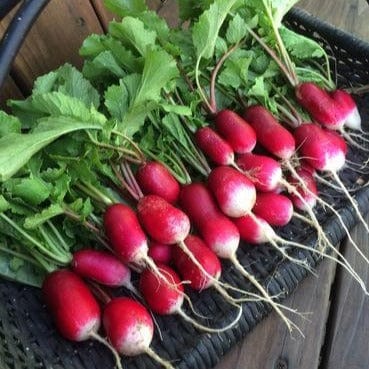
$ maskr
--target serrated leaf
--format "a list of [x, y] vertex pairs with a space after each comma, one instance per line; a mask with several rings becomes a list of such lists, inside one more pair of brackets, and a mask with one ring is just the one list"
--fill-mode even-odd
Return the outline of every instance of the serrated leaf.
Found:
[[163, 110], [168, 113], [172, 113], [176, 114], [180, 116], [190, 116], [192, 115], [192, 111], [190, 107], [182, 105], [178, 105], [163, 103], [160, 104], [160, 105]]
[[219, 31], [229, 12], [237, 1], [238, 0], [230, 0], [226, 1], [222, 0], [216, 0], [210, 5], [209, 9], [202, 13], [198, 20], [193, 27], [192, 35], [197, 57], [199, 59], [203, 58], [207, 59], [212, 58], [217, 37], [218, 37]]
[[10, 115], [9, 115], [3, 111], [0, 111], [0, 137], [10, 133], [20, 133], [21, 129], [21, 124], [18, 118], [14, 116]]
[[146, 4], [144, 0], [104, 0], [104, 3], [107, 8], [108, 9], [114, 13], [121, 17], [132, 16], [134, 16], [146, 10], [147, 9]]
[[38, 205], [48, 198], [50, 194], [50, 189], [48, 185], [44, 181], [37, 177], [33, 178], [23, 178], [18, 181], [19, 182], [13, 185], [12, 192], [13, 196], [19, 197], [26, 202], [34, 206]]
[[226, 37], [227, 41], [231, 44], [236, 44], [239, 42], [246, 36], [247, 32], [247, 25], [244, 19], [242, 19], [240, 15], [238, 14], [237, 13], [229, 23], [228, 26], [226, 33]]
[[146, 57], [148, 49], [155, 45], [157, 35], [155, 31], [153, 31], [146, 29], [144, 23], [139, 19], [127, 16], [120, 22], [114, 22], [114, 21], [109, 24], [109, 33], [113, 36], [119, 40], [125, 45], [129, 45], [138, 51], [139, 54]]
[[291, 55], [299, 59], [322, 58], [325, 54], [324, 49], [315, 41], [302, 35], [296, 33], [289, 29], [285, 27], [281, 27], [280, 32], [282, 39], [287, 49]]
[[30, 158], [40, 150], [58, 138], [65, 134], [79, 130], [90, 129], [101, 129], [101, 125], [93, 122], [82, 122], [66, 117], [58, 117], [56, 118], [48, 118], [43, 121], [34, 132], [23, 134], [12, 133], [5, 136], [0, 139], [0, 181], [3, 181], [9, 178], [18, 171], [21, 167], [27, 163]]
[[46, 222], [47, 221], [55, 217], [64, 213], [64, 209], [58, 204], [53, 204], [49, 206], [49, 207], [42, 210], [41, 213], [37, 213], [31, 216], [26, 217], [25, 221], [24, 222], [24, 228], [29, 229], [35, 229]]

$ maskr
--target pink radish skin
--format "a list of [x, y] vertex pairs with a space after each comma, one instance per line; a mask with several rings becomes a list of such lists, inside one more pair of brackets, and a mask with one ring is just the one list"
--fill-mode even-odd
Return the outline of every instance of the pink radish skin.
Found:
[[256, 201], [254, 206], [252, 210], [255, 215], [263, 219], [272, 226], [283, 226], [287, 225], [290, 221], [293, 215], [293, 204], [291, 200], [287, 197], [283, 195], [274, 193], [258, 193], [256, 197]]
[[213, 169], [209, 175], [208, 180], [208, 187], [215, 197], [219, 206], [223, 213], [230, 217], [239, 217], [245, 215], [251, 210], [255, 203], [256, 197], [256, 190], [254, 184], [244, 175], [237, 170], [228, 166], [220, 166]]
[[219, 165], [232, 165], [234, 162], [234, 152], [231, 146], [217, 133], [209, 127], [204, 127], [197, 130], [195, 134], [195, 141], [200, 150], [216, 164]]
[[172, 253], [173, 246], [171, 245], [162, 244], [154, 241], [150, 242], [148, 254], [154, 261], [157, 264], [162, 264], [169, 265], [172, 261], [172, 257], [173, 251]]
[[255, 187], [259, 191], [268, 192], [277, 190], [282, 179], [282, 170], [280, 165], [277, 161], [272, 158], [265, 155], [260, 155], [249, 153], [240, 155], [237, 159], [236, 163], [244, 172], [245, 170], [245, 175], [252, 181]]
[[115, 349], [121, 354], [127, 356], [135, 356], [144, 353], [146, 354], [153, 337], [154, 327], [152, 319], [146, 308], [136, 301], [126, 297], [118, 297], [110, 301], [105, 307], [103, 314], [103, 325], [109, 340]]
[[264, 107], [260, 105], [254, 105], [247, 108], [243, 115], [243, 116], [255, 130], [258, 143], [264, 147], [268, 151], [277, 157], [281, 159], [287, 160], [291, 158], [295, 152], [295, 141], [293, 135], [277, 121], [271, 113]]
[[91, 279], [101, 284], [114, 287], [124, 286], [128, 288], [132, 288], [131, 281], [131, 270], [126, 266], [116, 257], [109, 252], [91, 249], [83, 249], [73, 253], [73, 259], [71, 264], [73, 271], [82, 277]]
[[297, 86], [295, 91], [296, 97], [300, 105], [307, 110], [311, 117], [320, 124], [329, 129], [337, 130], [342, 128], [345, 122], [345, 120], [342, 112], [335, 100], [329, 95], [329, 93], [315, 84], [310, 82], [302, 83]]
[[108, 207], [104, 214], [104, 226], [105, 232], [112, 246], [119, 257], [127, 264], [132, 263], [140, 265], [145, 264], [143, 261], [147, 258], [148, 246], [146, 236], [142, 229], [135, 212], [129, 207], [123, 204], [115, 204]]
[[361, 117], [359, 112], [355, 101], [350, 94], [343, 90], [337, 89], [330, 94], [333, 99], [339, 106], [342, 112], [343, 117], [344, 121], [344, 126], [350, 128], [354, 130], [361, 130]]
[[254, 148], [256, 144], [256, 134], [254, 130], [249, 123], [244, 120], [241, 116], [234, 112], [230, 110], [222, 110], [215, 115], [214, 121], [217, 132], [221, 135], [228, 144], [233, 148], [234, 152], [239, 153], [244, 153], [251, 152]]
[[151, 161], [141, 165], [136, 174], [136, 179], [142, 191], [145, 195], [152, 194], [157, 195], [161, 197], [167, 201], [171, 203], [175, 203], [178, 198], [180, 190], [180, 186], [178, 182], [165, 166], [159, 162], [155, 161]]
[[[293, 194], [289, 195], [293, 203], [295, 208], [304, 211], [311, 209], [315, 207], [317, 201], [318, 191], [316, 182], [311, 171], [305, 169], [305, 167], [300, 168], [296, 168], [296, 172], [299, 177], [299, 180], [291, 176], [287, 180], [298, 192], [301, 196], [301, 198]], [[305, 185], [306, 189], [303, 188]]]
[[42, 287], [43, 296], [47, 306], [51, 312], [59, 332], [66, 338], [73, 341], [83, 341], [88, 339], [98, 331], [101, 322], [100, 317], [100, 307], [91, 292], [81, 278], [71, 271], [64, 269], [60, 269], [49, 274], [44, 281]]
[[234, 223], [239, 231], [241, 240], [245, 241], [251, 244], [259, 244], [269, 242], [270, 240], [275, 238], [275, 232], [267, 222], [263, 219], [257, 216], [246, 215], [242, 217], [233, 219]]
[[[205, 275], [183, 251], [182, 249], [176, 246], [173, 250], [174, 257], [173, 258], [176, 269], [178, 270], [183, 280], [190, 281], [191, 288], [198, 290], [202, 290], [211, 287], [215, 282]], [[190, 234], [185, 240], [185, 244], [190, 251], [209, 275], [216, 279], [219, 279], [221, 272], [221, 264], [218, 258], [199, 237]]]
[[153, 195], [147, 195], [139, 200], [137, 208], [138, 216], [141, 223], [148, 234], [157, 242], [170, 245], [182, 242], [188, 235], [191, 227], [189, 217], [182, 211], [175, 207], [159, 196]]
[[229, 258], [234, 256], [239, 244], [239, 234], [234, 224], [218, 209], [214, 199], [208, 189], [203, 184], [197, 183], [182, 187], [179, 199], [179, 203], [182, 208], [190, 218], [196, 228], [207, 245], [219, 258]]
[[182, 306], [184, 299], [184, 290], [179, 277], [172, 268], [168, 267], [169, 266], [159, 264], [158, 266], [162, 273], [163, 277], [166, 281], [158, 279], [156, 275], [151, 270], [147, 269], [141, 273], [139, 285], [139, 290], [152, 311], [160, 315], [168, 315], [176, 313]]
[[337, 135], [332, 134], [315, 124], [311, 123], [307, 123], [295, 128], [294, 135], [302, 157], [315, 169], [325, 171], [336, 172], [342, 168], [345, 163], [345, 158], [347, 150], [347, 146], [344, 140]]

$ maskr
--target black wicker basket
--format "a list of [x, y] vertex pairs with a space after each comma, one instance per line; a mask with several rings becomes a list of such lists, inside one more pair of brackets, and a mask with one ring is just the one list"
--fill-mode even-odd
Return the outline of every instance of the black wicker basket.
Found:
[[[114, 363], [111, 353], [99, 344], [91, 341], [76, 344], [65, 340], [58, 335], [48, 313], [42, 303], [39, 290], [6, 281], [0, 281], [0, 339], [0, 368], [5, 369], [33, 369], [37, 368], [70, 369], [114, 368]], [[162, 330], [163, 341], [156, 335], [152, 347], [163, 357], [171, 361], [180, 369], [208, 369], [214, 366], [227, 351], [239, 341], [269, 313], [269, 306], [259, 303], [244, 303], [242, 317], [236, 327], [223, 333], [211, 335], [198, 332], [190, 325], [175, 317], [157, 317]], [[301, 10], [295, 9], [286, 16], [286, 23], [292, 28], [313, 37], [322, 43], [336, 61], [338, 84], [342, 87], [369, 84], [369, 44], [316, 19]], [[282, 299], [292, 292], [307, 274], [306, 270], [283, 259], [267, 245], [254, 248], [243, 247], [238, 254], [240, 261], [267, 286], [271, 294], [280, 295]], [[212, 326], [222, 325], [231, 320], [235, 313], [231, 306], [210, 290], [202, 291], [200, 298], [195, 295], [191, 296], [198, 311], [207, 316], [212, 316]], [[324, 197], [338, 209], [347, 227], [351, 228], [358, 222], [353, 209], [344, 197], [327, 188], [323, 188]], [[338, 219], [319, 208], [317, 212], [319, 220], [332, 243], [337, 244], [346, 235]], [[281, 236], [311, 245], [315, 245], [316, 237], [313, 231], [306, 230], [297, 220], [290, 225], [281, 230]], [[124, 358], [124, 367], [146, 369], [159, 367], [149, 358], [143, 355], [136, 358]], [[249, 288], [247, 282], [234, 271], [231, 265], [224, 265], [224, 280], [242, 288]], [[355, 198], [363, 214], [369, 210], [369, 187], [357, 188]], [[360, 181], [369, 181], [369, 174], [366, 178], [348, 169], [342, 171], [341, 176], [346, 186], [353, 187]], [[356, 97], [364, 123], [369, 121], [369, 94], [364, 94]], [[351, 161], [362, 163], [367, 159], [368, 154], [355, 149], [350, 149], [348, 154]], [[321, 260], [316, 255], [301, 251], [295, 251], [294, 258], [307, 258], [313, 267]]]

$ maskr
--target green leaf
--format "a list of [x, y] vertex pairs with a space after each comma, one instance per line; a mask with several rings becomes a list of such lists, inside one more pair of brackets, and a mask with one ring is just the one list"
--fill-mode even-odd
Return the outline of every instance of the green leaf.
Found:
[[194, 23], [192, 35], [197, 57], [199, 59], [203, 58], [207, 59], [212, 58], [217, 37], [218, 37], [219, 31], [229, 12], [237, 1], [238, 0], [214, 0], [209, 9], [202, 13], [197, 23]]
[[127, 16], [120, 23], [112, 21], [109, 25], [109, 33], [119, 40], [124, 44], [130, 45], [132, 47], [137, 50], [140, 55], [147, 57], [147, 52], [149, 48], [155, 45], [156, 39], [156, 32], [146, 29], [144, 23], [139, 19]]
[[291, 55], [299, 59], [303, 59], [320, 58], [324, 56], [325, 52], [323, 48], [315, 41], [302, 35], [296, 33], [292, 31], [285, 27], [281, 27], [280, 32], [282, 39], [287, 49]]
[[4, 212], [10, 208], [10, 204], [9, 203], [2, 194], [1, 196], [0, 194], [0, 213]]
[[111, 116], [119, 121], [123, 121], [125, 115], [128, 109], [129, 99], [129, 94], [126, 86], [124, 80], [120, 80], [119, 85], [113, 85], [109, 87], [106, 91], [104, 95], [105, 99], [104, 103], [108, 110]]
[[49, 208], [43, 209], [41, 213], [35, 213], [34, 215], [26, 217], [24, 224], [24, 228], [29, 229], [36, 229], [41, 225], [47, 221], [59, 215], [64, 214], [64, 209], [58, 204], [53, 204], [48, 207]]
[[20, 262], [21, 259], [15, 257], [10, 253], [3, 250], [9, 246], [0, 245], [0, 276], [3, 278], [23, 284], [35, 287], [41, 287], [44, 279], [47, 272], [31, 263], [27, 262]]
[[160, 105], [163, 110], [168, 113], [173, 113], [182, 116], [190, 116], [192, 115], [192, 111], [190, 107], [182, 105], [178, 105], [163, 103], [160, 104]]
[[274, 22], [277, 28], [279, 28], [281, 24], [283, 18], [287, 12], [300, 0], [261, 0], [264, 5], [266, 9], [268, 9], [273, 17]]
[[93, 122], [82, 122], [71, 118], [63, 117], [59, 117], [55, 118], [48, 118], [43, 121], [34, 132], [25, 134], [13, 133], [6, 135], [0, 139], [0, 181], [4, 181], [16, 173], [21, 167], [27, 163], [30, 158], [40, 150], [58, 138], [65, 134], [79, 130], [92, 129], [100, 129], [102, 128], [100, 124]]
[[108, 9], [114, 13], [121, 17], [132, 16], [134, 16], [146, 10], [147, 9], [146, 4], [144, 0], [104, 0], [104, 3], [107, 8]]
[[238, 14], [237, 13], [229, 23], [228, 26], [226, 33], [226, 37], [227, 41], [231, 44], [236, 44], [239, 42], [246, 36], [247, 32], [247, 25], [244, 19], [242, 19], [240, 15]]
[[17, 117], [6, 114], [4, 111], [0, 111], [0, 137], [2, 137], [7, 134], [12, 133], [20, 133], [21, 129], [21, 124], [18, 118]]
[[13, 195], [20, 198], [26, 202], [34, 206], [38, 205], [48, 198], [50, 194], [50, 189], [47, 185], [41, 178], [36, 177], [34, 178], [24, 178], [20, 179], [13, 185], [11, 190]]

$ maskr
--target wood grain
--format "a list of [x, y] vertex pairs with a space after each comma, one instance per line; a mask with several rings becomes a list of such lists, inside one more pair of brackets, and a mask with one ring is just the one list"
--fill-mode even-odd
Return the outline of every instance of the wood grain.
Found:
[[[354, 282], [352, 278], [345, 273], [339, 272], [337, 288], [332, 303], [334, 307], [331, 323], [332, 328], [327, 338], [327, 344], [326, 355], [324, 359], [324, 369], [367, 369], [369, 366], [368, 341], [369, 323], [369, 299], [364, 294], [360, 287]], [[357, 253], [349, 242], [345, 242], [345, 257], [369, 286], [369, 271], [368, 264]], [[351, 233], [354, 240], [358, 244], [365, 255], [369, 258], [369, 236], [363, 225], [358, 225]], [[369, 216], [366, 216], [366, 222], [369, 223]]]
[[90, 1], [105, 32], [107, 31], [109, 22], [114, 19], [117, 19], [117, 16], [116, 16], [105, 7], [102, 0], [90, 0]]
[[330, 302], [330, 290], [334, 277], [336, 267], [334, 263], [324, 261], [317, 268], [318, 277], [310, 276], [301, 283], [296, 291], [285, 302], [286, 306], [292, 307], [300, 312], [309, 313], [305, 316], [308, 320], [292, 315], [291, 317], [304, 333], [305, 338], [295, 331], [292, 337], [284, 323], [273, 313], [258, 325], [247, 337], [222, 359], [215, 369], [260, 369], [273, 368], [314, 369], [318, 368], [321, 347], [323, 343], [325, 334], [325, 324], [328, 314]]
[[0, 91], [0, 109], [2, 109], [6, 111], [8, 111], [8, 109], [6, 105], [6, 101], [9, 99], [19, 99], [23, 98], [23, 94], [22, 93], [12, 78], [9, 76], [6, 81], [4, 85]]
[[[18, 86], [25, 94], [29, 93], [36, 77], [56, 68], [62, 64], [68, 62], [78, 67], [82, 66], [82, 60], [77, 53], [83, 40], [91, 33], [100, 33], [103, 31], [99, 21], [91, 4], [88, 0], [52, 0], [44, 10], [30, 31], [15, 61], [12, 71], [17, 78]], [[6, 22], [2, 22], [0, 27], [6, 27]]]

